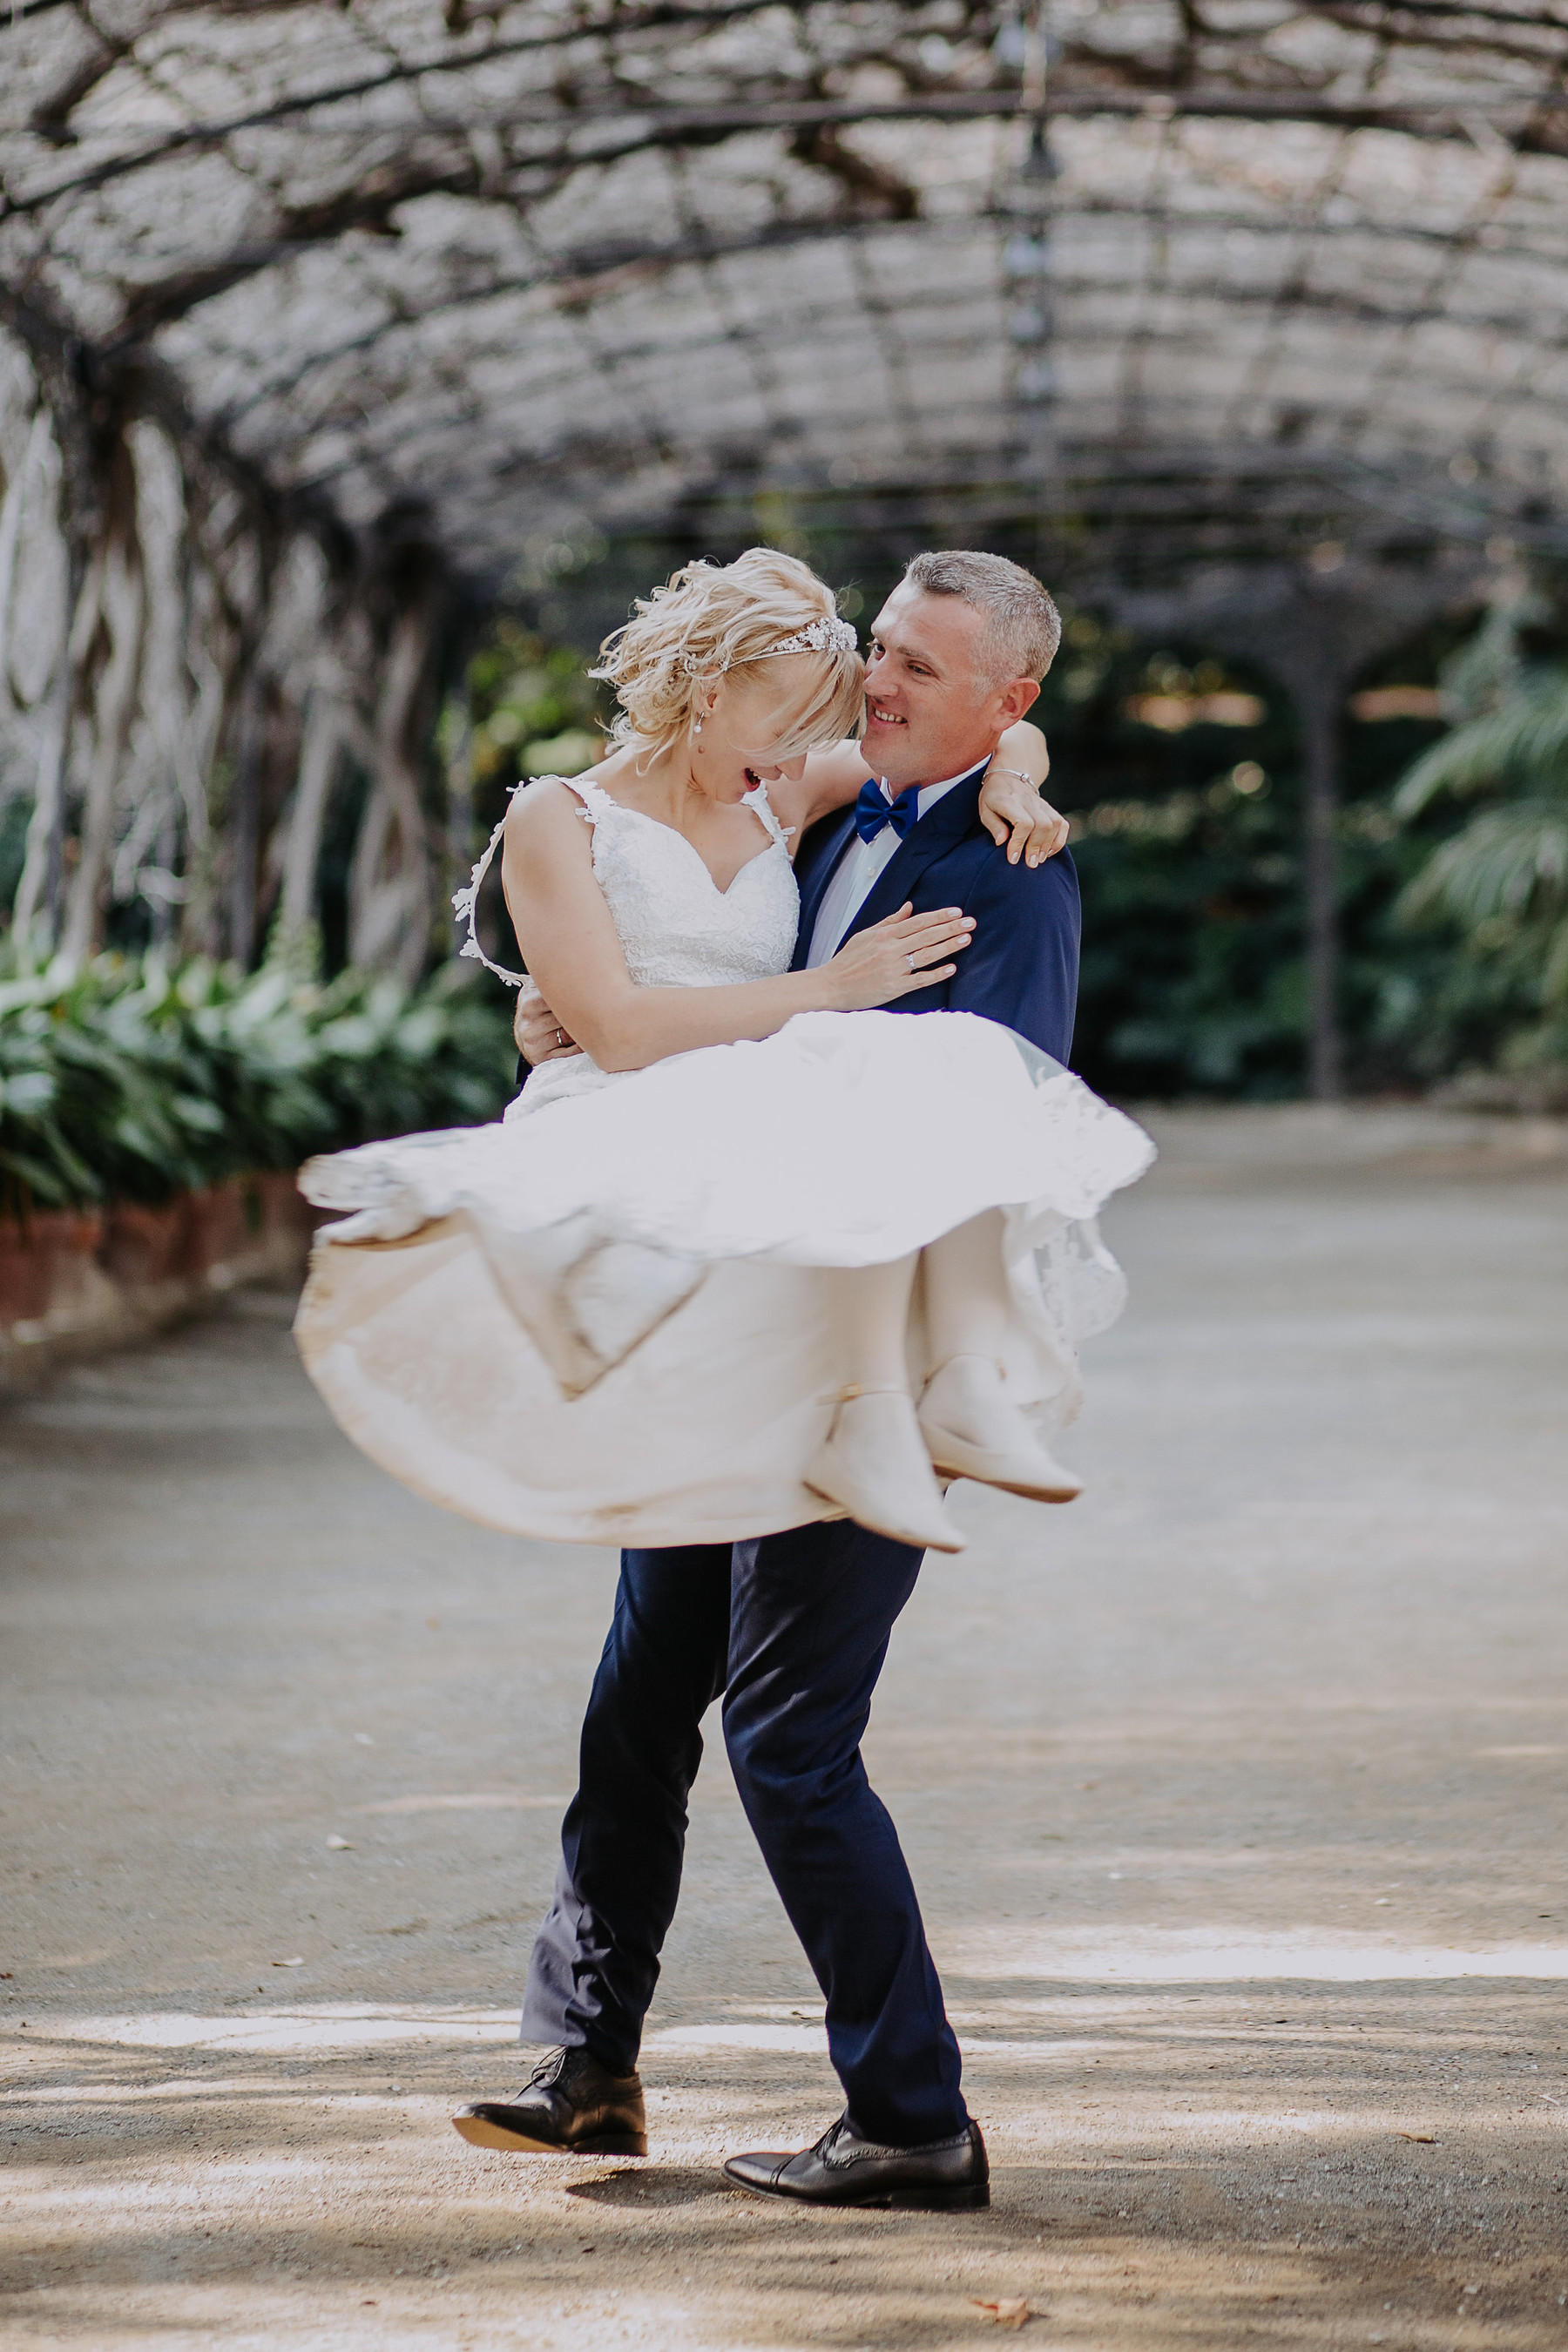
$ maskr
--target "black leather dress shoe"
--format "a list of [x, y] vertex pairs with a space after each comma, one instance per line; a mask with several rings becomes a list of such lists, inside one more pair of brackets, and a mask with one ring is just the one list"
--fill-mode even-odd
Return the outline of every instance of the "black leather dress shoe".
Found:
[[980, 2128], [972, 2121], [962, 2134], [907, 2149], [889, 2147], [861, 2139], [843, 2116], [811, 2148], [795, 2153], [759, 2152], [731, 2157], [723, 2168], [726, 2178], [752, 2191], [820, 2205], [944, 2210], [984, 2208], [990, 2204], [988, 2162]]
[[643, 2091], [638, 2074], [614, 2076], [584, 2048], [553, 2050], [540, 2064], [514, 2102], [477, 2102], [459, 2109], [452, 2120], [458, 2134], [472, 2145], [510, 2153], [644, 2156], [647, 2153]]

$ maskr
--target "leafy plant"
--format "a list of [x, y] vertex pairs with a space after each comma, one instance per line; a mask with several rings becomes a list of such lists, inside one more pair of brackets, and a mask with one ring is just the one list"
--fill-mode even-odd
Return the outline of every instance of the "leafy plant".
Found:
[[386, 976], [349, 971], [324, 987], [276, 962], [251, 975], [204, 961], [172, 968], [154, 957], [101, 956], [83, 967], [32, 961], [13, 946], [0, 963], [0, 1206], [13, 1214], [120, 1198], [151, 1202], [254, 1169], [290, 1169], [310, 1154], [415, 1129], [476, 1123], [498, 1115], [510, 1093], [514, 1062], [507, 1004], [489, 983], [451, 964], [416, 992]]
[[604, 698], [596, 682], [587, 676], [586, 658], [572, 646], [548, 644], [508, 617], [500, 619], [469, 663], [466, 677], [467, 710], [458, 701], [447, 705], [441, 722], [442, 747], [449, 761], [455, 755], [466, 721], [474, 783], [485, 793], [528, 775], [550, 772], [576, 773], [598, 758], [604, 730]]
[[1445, 675], [1445, 693], [1458, 724], [1410, 768], [1394, 799], [1394, 813], [1408, 824], [1444, 802], [1471, 813], [1429, 856], [1402, 896], [1399, 914], [1412, 928], [1444, 920], [1459, 935], [1471, 967], [1484, 967], [1495, 993], [1514, 1004], [1516, 1019], [1503, 1045], [1502, 1060], [1515, 1067], [1568, 1059], [1568, 665], [1548, 630], [1552, 612], [1542, 597], [1532, 595], [1497, 611]]

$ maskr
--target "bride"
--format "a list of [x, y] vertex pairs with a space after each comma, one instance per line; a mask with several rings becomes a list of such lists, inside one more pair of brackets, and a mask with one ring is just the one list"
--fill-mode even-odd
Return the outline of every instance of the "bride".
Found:
[[[540, 780], [518, 794], [458, 905], [468, 915], [499, 839], [505, 896], [531, 980], [581, 1052], [546, 1059], [498, 1125], [380, 1142], [309, 1163], [300, 1181], [312, 1202], [352, 1213], [320, 1236], [296, 1328], [306, 1366], [346, 1432], [415, 1491], [490, 1526], [535, 1537], [657, 1546], [730, 1540], [842, 1516], [910, 1545], [962, 1549], [937, 1481], [966, 1475], [1047, 1501], [1079, 1491], [1042, 1440], [1076, 1410], [1075, 1341], [1118, 1311], [1121, 1282], [1091, 1223], [1106, 1194], [1141, 1173], [1151, 1150], [1142, 1133], [1013, 1031], [966, 1012], [903, 1019], [879, 1009], [952, 979], [975, 931], [960, 908], [895, 911], [814, 968], [793, 970], [799, 910], [791, 851], [816, 819], [855, 800], [867, 769], [845, 735], [861, 714], [863, 665], [826, 587], [794, 558], [753, 549], [731, 564], [682, 569], [606, 644], [604, 668], [622, 704], [611, 755], [584, 777]], [[1042, 817], [1043, 739], [1025, 726], [1005, 735], [982, 802], [991, 831]]]

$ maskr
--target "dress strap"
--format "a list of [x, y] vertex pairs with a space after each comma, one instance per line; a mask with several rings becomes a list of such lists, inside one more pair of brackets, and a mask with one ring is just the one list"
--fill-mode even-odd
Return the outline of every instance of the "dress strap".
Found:
[[605, 817], [626, 813], [605, 789], [585, 777], [555, 777], [550, 780], [562, 783], [584, 803], [580, 814], [592, 827]]
[[760, 783], [743, 796], [743, 803], [760, 820], [775, 845], [787, 850], [787, 843], [796, 828], [785, 828], [781, 825], [768, 801], [765, 784]]

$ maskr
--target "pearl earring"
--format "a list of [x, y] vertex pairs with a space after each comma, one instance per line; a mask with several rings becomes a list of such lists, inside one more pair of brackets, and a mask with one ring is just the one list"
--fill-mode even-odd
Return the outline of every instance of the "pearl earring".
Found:
[[700, 736], [704, 722], [703, 717], [700, 712], [695, 720], [693, 730], [694, 735]]

